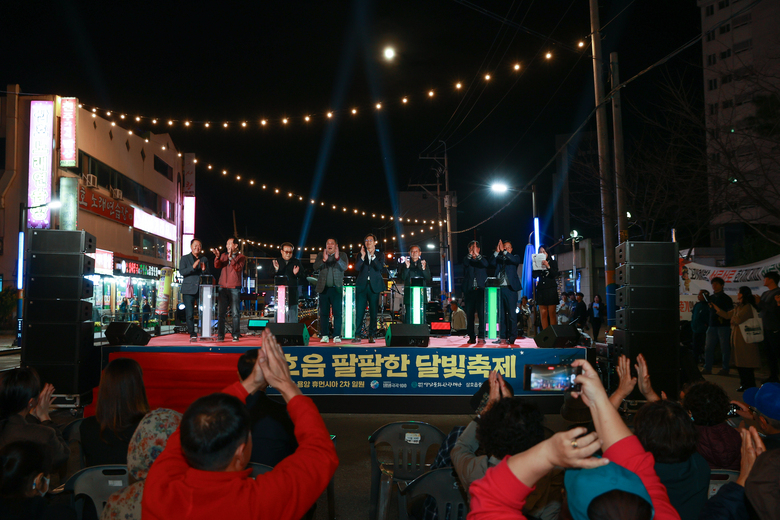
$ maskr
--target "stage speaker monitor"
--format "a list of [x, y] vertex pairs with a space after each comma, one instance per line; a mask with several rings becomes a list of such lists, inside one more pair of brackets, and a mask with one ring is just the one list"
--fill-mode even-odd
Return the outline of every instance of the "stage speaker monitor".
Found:
[[33, 252], [72, 253], [95, 253], [96, 249], [96, 240], [94, 236], [84, 231], [50, 230], [36, 230], [30, 230], [30, 240], [29, 251]]
[[401, 324], [398, 323], [389, 325], [385, 338], [386, 342], [386, 346], [411, 347], [428, 347], [430, 336], [428, 326], [423, 324]]
[[677, 265], [678, 259], [678, 244], [675, 242], [644, 242], [628, 241], [618, 245], [615, 249], [615, 259], [618, 264], [628, 263], [635, 264], [673, 264]]
[[129, 322], [111, 322], [105, 331], [105, 335], [108, 340], [110, 345], [147, 345], [152, 336], [137, 324]]
[[94, 274], [95, 260], [83, 253], [66, 253], [62, 254], [50, 253], [31, 253], [28, 254], [28, 273], [30, 277], [41, 276], [85, 276]]
[[268, 322], [266, 327], [275, 337], [280, 346], [308, 346], [309, 342], [309, 333], [304, 323], [272, 323]]
[[571, 325], [551, 325], [534, 338], [538, 348], [565, 348], [575, 346], [579, 338], [579, 334], [575, 327]]

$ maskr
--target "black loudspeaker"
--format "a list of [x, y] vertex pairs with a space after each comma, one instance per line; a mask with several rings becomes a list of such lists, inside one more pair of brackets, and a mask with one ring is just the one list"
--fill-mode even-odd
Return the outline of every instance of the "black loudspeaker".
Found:
[[92, 320], [93, 304], [90, 302], [82, 300], [45, 300], [29, 299], [25, 301], [24, 317], [29, 322], [37, 323], [46, 322], [67, 323], [80, 322]]
[[[613, 337], [613, 346], [616, 356], [623, 354], [630, 358], [632, 367], [636, 362], [637, 355], [641, 353], [646, 360], [654, 389], [660, 396], [661, 391], [665, 391], [669, 398], [675, 398], [679, 387], [679, 370], [680, 366], [679, 353], [679, 333], [675, 328], [676, 324], [659, 325], [654, 332], [623, 330], [615, 330]], [[634, 394], [636, 399], [644, 399], [638, 391]], [[629, 396], [629, 400], [635, 398]]]
[[386, 342], [386, 346], [423, 347], [428, 347], [430, 337], [427, 325], [419, 324], [400, 324], [396, 323], [389, 326], [385, 338]]
[[94, 325], [92, 321], [87, 321], [64, 323], [29, 322], [25, 319], [25, 347], [22, 351], [22, 365], [30, 364], [36, 367], [38, 363], [51, 364], [66, 364], [75, 363], [93, 347], [94, 335]]
[[111, 345], [147, 345], [152, 336], [137, 324], [129, 322], [111, 322], [105, 331], [105, 335]]
[[537, 347], [542, 348], [565, 348], [575, 346], [580, 334], [573, 325], [551, 325], [540, 333], [534, 337]]
[[307, 328], [304, 323], [271, 323], [269, 322], [266, 327], [276, 338], [277, 342], [282, 346], [308, 346], [309, 340], [309, 333]]
[[32, 299], [86, 299], [93, 297], [93, 282], [81, 276], [61, 277], [30, 276], [27, 280], [25, 286], [25, 296]]
[[652, 264], [639, 265], [635, 264], [624, 264], [616, 269], [616, 283], [619, 285], [648, 285], [674, 287], [678, 287], [679, 275], [677, 263], [664, 265]]
[[651, 309], [666, 308], [664, 309], [678, 308], [679, 304], [679, 290], [677, 285], [671, 286], [633, 286], [623, 286], [617, 289], [616, 294], [616, 307], [631, 307]]
[[616, 311], [616, 328], [634, 331], [656, 331], [671, 324], [678, 323], [679, 317], [679, 308], [655, 309], [637, 308], [633, 307], [625, 308]]
[[638, 264], [676, 264], [678, 257], [678, 251], [676, 242], [635, 242], [627, 241], [617, 246], [615, 250], [616, 263], [621, 264], [625, 263]]
[[84, 231], [44, 230], [31, 230], [29, 234], [30, 239], [29, 251], [33, 252], [74, 253], [95, 253], [96, 249], [96, 240], [94, 236]]
[[63, 254], [49, 253], [40, 253], [30, 252], [28, 255], [28, 275], [32, 277], [37, 276], [85, 276], [94, 274], [95, 260], [83, 253], [67, 253]]
[[76, 363], [59, 365], [42, 363], [36, 363], [34, 367], [40, 376], [42, 383], [49, 383], [54, 386], [56, 394], [67, 395], [79, 395], [84, 396], [81, 402], [86, 403], [91, 402], [92, 390], [99, 385], [101, 370], [100, 349], [93, 349]]

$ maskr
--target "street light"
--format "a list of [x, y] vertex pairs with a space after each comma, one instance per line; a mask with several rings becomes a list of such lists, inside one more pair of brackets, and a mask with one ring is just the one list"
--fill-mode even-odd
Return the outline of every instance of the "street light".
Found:
[[[535, 185], [532, 185], [530, 190], [509, 188], [504, 182], [496, 182], [491, 185], [491, 191], [502, 194], [511, 191], [522, 193], [530, 193], [532, 196], [532, 205], [534, 224], [534, 231], [533, 231], [535, 251], [538, 252], [541, 242], [539, 228], [539, 220], [537, 211], [535, 191]], [[529, 244], [530, 242], [530, 236], [529, 238]]]
[[491, 190], [497, 193], [504, 193], [508, 191], [509, 189], [507, 185], [499, 182], [500, 183], [495, 183], [491, 185]]
[[573, 282], [574, 288], [576, 293], [578, 291], [577, 282], [576, 254], [575, 246], [577, 242], [584, 238], [578, 234], [577, 230], [573, 229], [570, 233], [569, 239], [571, 240], [572, 244], [572, 262]]

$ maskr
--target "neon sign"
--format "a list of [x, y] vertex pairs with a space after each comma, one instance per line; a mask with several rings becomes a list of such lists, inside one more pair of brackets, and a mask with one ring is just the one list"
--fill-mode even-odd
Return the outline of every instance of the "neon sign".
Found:
[[113, 269], [114, 266], [113, 261], [113, 252], [96, 248], [96, 253], [87, 253], [87, 255], [95, 259], [95, 274], [101, 274], [112, 275], [114, 274]]
[[50, 209], [46, 206], [51, 200], [51, 189], [54, 103], [50, 101], [31, 101], [30, 112], [29, 167], [27, 207], [36, 209], [28, 209], [27, 223], [28, 227], [46, 229], [50, 227]]
[[60, 142], [60, 167], [73, 167], [77, 166], [77, 132], [78, 102], [77, 98], [62, 98], [61, 103]]
[[137, 210], [134, 215], [134, 227], [143, 231], [168, 239], [175, 242], [177, 238], [177, 230], [175, 225], [151, 215], [141, 210]]
[[153, 277], [157, 278], [161, 273], [161, 267], [136, 262], [122, 260], [117, 266], [121, 274]]

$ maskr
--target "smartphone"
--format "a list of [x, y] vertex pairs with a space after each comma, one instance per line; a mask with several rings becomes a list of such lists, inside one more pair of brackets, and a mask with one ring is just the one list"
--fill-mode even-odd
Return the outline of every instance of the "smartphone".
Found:
[[706, 293], [702, 293], [702, 296], [705, 302], [705, 303], [710, 304], [710, 302], [709, 295]]
[[568, 390], [573, 391], [580, 391], [580, 385], [574, 383], [574, 379], [583, 372], [581, 367], [574, 367], [568, 364], [562, 365], [548, 364], [546, 365], [525, 365], [524, 386], [524, 390], [538, 392], [564, 392]]

